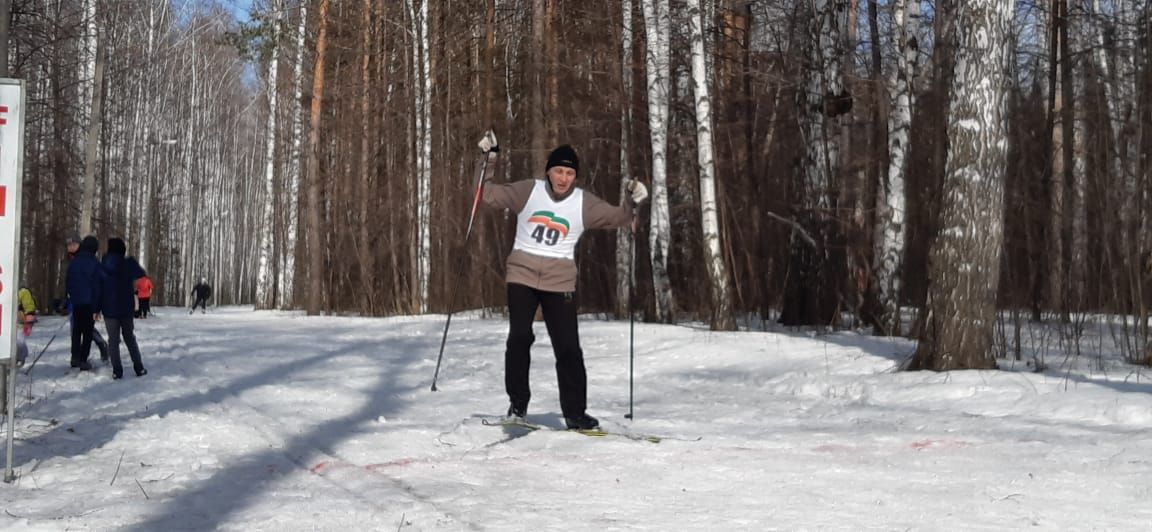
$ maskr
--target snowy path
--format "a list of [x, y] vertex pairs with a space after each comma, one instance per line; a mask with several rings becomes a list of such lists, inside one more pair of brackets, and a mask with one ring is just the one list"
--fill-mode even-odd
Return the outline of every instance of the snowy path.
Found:
[[[29, 378], [21, 375], [16, 462], [19, 482], [0, 487], [0, 529], [265, 530], [969, 530], [1042, 529], [1144, 530], [1151, 523], [1152, 387], [1118, 364], [1107, 374], [1077, 369], [1047, 375], [1021, 372], [897, 373], [891, 370], [912, 348], [907, 341], [870, 338], [847, 333], [813, 337], [797, 333], [714, 333], [688, 327], [637, 324], [636, 421], [622, 418], [628, 410], [627, 323], [581, 320], [589, 377], [589, 406], [607, 428], [702, 440], [653, 443], [618, 438], [595, 438], [559, 431], [516, 432], [480, 424], [504, 412], [502, 365], [503, 321], [455, 318], [437, 393], [428, 391], [443, 318], [321, 318], [228, 307], [203, 316], [169, 308], [137, 326], [149, 376], [112, 381], [107, 366], [83, 375], [67, 370], [67, 340], [57, 337]], [[552, 355], [541, 325], [532, 372], [534, 397], [528, 419], [549, 426], [560, 426]], [[48, 318], [29, 341], [34, 354], [44, 345], [61, 318]]]

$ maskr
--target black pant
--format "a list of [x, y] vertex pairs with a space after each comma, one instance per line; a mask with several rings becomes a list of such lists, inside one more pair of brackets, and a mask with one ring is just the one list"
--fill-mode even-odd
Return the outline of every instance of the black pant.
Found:
[[204, 312], [206, 309], [206, 302], [207, 298], [203, 298], [197, 297], [195, 300], [190, 312], [190, 313], [194, 311], [198, 305]]
[[139, 308], [136, 313], [136, 317], [143, 319], [147, 318], [150, 311], [150, 298], [139, 298]]
[[574, 293], [559, 293], [542, 291], [518, 284], [507, 284], [510, 325], [505, 354], [506, 374], [506, 388], [511, 404], [517, 408], [526, 410], [531, 396], [529, 384], [530, 353], [535, 337], [533, 333], [533, 322], [537, 308], [541, 307], [555, 356], [561, 408], [564, 417], [576, 417], [585, 413], [587, 398], [587, 379], [582, 350], [580, 346], [577, 318], [577, 304]]
[[71, 367], [79, 367], [87, 363], [94, 333], [94, 313], [90, 305], [74, 305], [71, 321]]
[[105, 322], [108, 334], [109, 353], [113, 369], [114, 376], [120, 377], [124, 374], [120, 355], [120, 343], [122, 335], [131, 358], [134, 371], [138, 374], [144, 370], [141, 356], [134, 332], [134, 320], [130, 317], [125, 319], [105, 318]]

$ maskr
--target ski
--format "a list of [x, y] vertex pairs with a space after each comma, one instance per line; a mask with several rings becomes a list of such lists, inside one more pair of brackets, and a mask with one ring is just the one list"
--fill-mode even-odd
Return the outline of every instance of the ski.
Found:
[[[638, 441], [645, 441], [651, 443], [659, 443], [666, 439], [677, 439], [662, 436], [607, 430], [602, 428], [590, 429], [562, 429], [533, 423], [525, 421], [514, 421], [503, 419], [490, 420], [483, 418], [482, 423], [487, 426], [522, 428], [528, 431], [540, 431], [569, 432], [591, 437], [618, 437]], [[698, 441], [699, 438], [687, 441]]]

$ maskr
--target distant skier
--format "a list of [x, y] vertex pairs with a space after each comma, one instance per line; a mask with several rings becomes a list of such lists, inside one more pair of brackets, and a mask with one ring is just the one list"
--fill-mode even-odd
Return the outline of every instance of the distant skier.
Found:
[[136, 280], [135, 285], [136, 294], [138, 301], [138, 308], [136, 312], [136, 317], [140, 319], [147, 319], [150, 312], [150, 299], [154, 287], [151, 280], [145, 272], [144, 276]]
[[194, 302], [190, 311], [191, 315], [199, 305], [203, 313], [206, 313], [206, 306], [207, 300], [211, 297], [212, 291], [211, 287], [205, 278], [201, 278], [199, 282], [192, 288], [192, 294], [194, 298]]
[[529, 375], [531, 345], [534, 341], [533, 322], [537, 307], [541, 308], [555, 356], [562, 414], [569, 429], [592, 429], [599, 426], [598, 420], [586, 413], [587, 397], [587, 377], [578, 331], [576, 287], [578, 272], [574, 257], [577, 244], [583, 232], [589, 229], [610, 229], [628, 226], [632, 222], [633, 208], [647, 197], [647, 188], [639, 181], [631, 181], [627, 188], [631, 192], [623, 205], [615, 206], [575, 185], [579, 167], [577, 153], [568, 145], [561, 145], [551, 152], [546, 164], [546, 179], [527, 179], [507, 184], [484, 184], [483, 200], [486, 205], [518, 213], [513, 249], [506, 260], [506, 281], [510, 324], [505, 353], [505, 383], [510, 402], [507, 418], [523, 422], [530, 398]]
[[16, 339], [16, 367], [22, 367], [25, 363], [29, 352], [25, 338], [26, 336], [30, 335], [31, 327], [27, 320], [33, 317], [24, 315], [23, 310], [18, 308], [17, 314], [18, 323], [26, 323], [21, 333], [15, 333]]

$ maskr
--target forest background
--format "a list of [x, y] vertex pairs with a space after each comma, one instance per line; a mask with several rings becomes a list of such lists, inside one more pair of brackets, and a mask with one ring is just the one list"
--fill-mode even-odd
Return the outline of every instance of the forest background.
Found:
[[542, 176], [545, 156], [555, 144], [570, 143], [581, 153], [580, 185], [614, 203], [629, 177], [651, 184], [652, 202], [639, 212], [638, 230], [587, 234], [578, 252], [582, 309], [626, 317], [631, 303], [643, 321], [701, 321], [725, 330], [770, 318], [789, 326], [870, 327], [879, 334], [915, 336], [920, 342], [911, 366], [938, 369], [990, 367], [1014, 349], [1012, 321], [1058, 319], [1072, 332], [1089, 312], [1115, 315], [1128, 361], [1147, 363], [1150, 224], [1149, 161], [1152, 75], [1150, 2], [1142, 0], [483, 0], [254, 0], [240, 18], [235, 3], [207, 0], [3, 0], [0, 12], [9, 15], [3, 73], [26, 82], [27, 100], [21, 252], [24, 281], [44, 304], [63, 295], [64, 239], [74, 232], [123, 237], [157, 284], [154, 305], [186, 304], [191, 285], [204, 276], [215, 288], [215, 303], [375, 316], [503, 307], [503, 258], [511, 244], [511, 219], [485, 212], [465, 242], [477, 171], [484, 165], [475, 143], [490, 127], [501, 137], [501, 155], [487, 169], [498, 182]]

